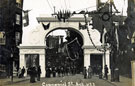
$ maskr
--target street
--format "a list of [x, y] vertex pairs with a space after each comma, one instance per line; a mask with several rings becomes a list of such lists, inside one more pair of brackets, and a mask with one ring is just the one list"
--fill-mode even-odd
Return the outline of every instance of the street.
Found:
[[[84, 79], [83, 76], [84, 75], [78, 74], [72, 76], [70, 76], [72, 75], [63, 77], [49, 78], [42, 78], [41, 81], [37, 81], [36, 83], [30, 83], [29, 78], [25, 78], [19, 81], [16, 81], [15, 78], [13, 83], [9, 83], [9, 82], [3, 85], [0, 85], [1, 86], [53, 86], [51, 85], [56, 86], [66, 86], [64, 85], [61, 84], [64, 84], [66, 83], [66, 85], [67, 86], [118, 86], [114, 84], [109, 82], [110, 81], [102, 80], [104, 79], [100, 79], [96, 76], [93, 76], [92, 79]], [[62, 85], [57, 85], [60, 84]]]

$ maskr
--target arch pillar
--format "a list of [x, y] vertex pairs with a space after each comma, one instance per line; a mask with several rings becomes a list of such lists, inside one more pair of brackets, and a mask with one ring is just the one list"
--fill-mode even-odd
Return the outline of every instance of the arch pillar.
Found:
[[84, 68], [85, 66], [88, 70], [88, 68], [90, 64], [90, 53], [86, 52], [89, 50], [85, 48], [84, 51]]
[[41, 77], [45, 77], [46, 73], [45, 69], [46, 71], [45, 66], [45, 54], [40, 54], [40, 56], [39, 60], [40, 58], [39, 63], [41, 67]]
[[[27, 68], [28, 70], [27, 65], [26, 59], [29, 58], [25, 55], [35, 55], [35, 54], [39, 56], [39, 64], [41, 68], [41, 77], [45, 77], [46, 74], [45, 69], [45, 46], [19, 46], [20, 52], [20, 57], [19, 58], [20, 62], [20, 66], [19, 66], [22, 70], [23, 67], [23, 65], [26, 70], [25, 74], [23, 75], [26, 76], [27, 76]], [[31, 56], [32, 59], [34, 56]]]

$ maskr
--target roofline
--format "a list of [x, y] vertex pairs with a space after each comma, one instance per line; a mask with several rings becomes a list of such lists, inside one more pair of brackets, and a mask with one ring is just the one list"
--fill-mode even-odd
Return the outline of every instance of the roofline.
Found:
[[[56, 18], [52, 17], [37, 17], [37, 21], [40, 22], [58, 22], [60, 21]], [[85, 22], [85, 18], [83, 17], [73, 17], [66, 20], [68, 22]], [[93, 17], [89, 17], [88, 16], [87, 21], [91, 21], [91, 18]]]

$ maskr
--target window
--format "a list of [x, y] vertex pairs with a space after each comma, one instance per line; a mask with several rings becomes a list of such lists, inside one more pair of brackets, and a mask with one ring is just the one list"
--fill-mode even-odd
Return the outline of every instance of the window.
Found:
[[5, 33], [6, 32], [1, 31], [0, 34], [0, 45], [5, 45], [6, 40]]
[[19, 44], [21, 38], [19, 37], [21, 36], [20, 32], [16, 32], [15, 34], [16, 40], [16, 45], [20, 45]]
[[19, 25], [21, 24], [21, 15], [17, 14], [16, 15], [16, 24]]
[[22, 8], [22, 0], [16, 0], [16, 6], [20, 8]]

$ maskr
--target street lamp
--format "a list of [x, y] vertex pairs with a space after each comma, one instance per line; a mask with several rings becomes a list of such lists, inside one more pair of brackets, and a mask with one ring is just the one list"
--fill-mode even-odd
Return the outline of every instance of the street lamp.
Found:
[[13, 53], [11, 53], [11, 82], [13, 82]]

